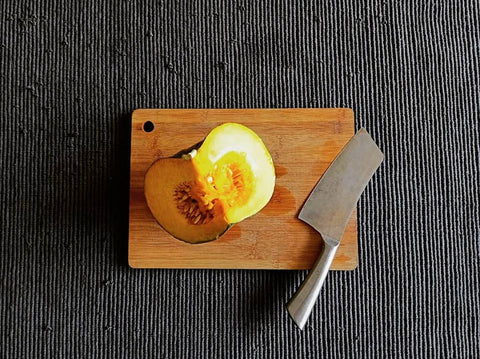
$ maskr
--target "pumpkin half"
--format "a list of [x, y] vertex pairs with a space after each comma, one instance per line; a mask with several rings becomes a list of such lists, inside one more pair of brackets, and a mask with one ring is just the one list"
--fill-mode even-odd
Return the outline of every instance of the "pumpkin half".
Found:
[[159, 224], [174, 237], [190, 243], [200, 243], [217, 239], [232, 225], [260, 211], [269, 201], [273, 193], [275, 182], [275, 172], [272, 158], [259, 136], [247, 127], [234, 123], [227, 123], [217, 127], [210, 132], [200, 146], [177, 158], [165, 158], [157, 160], [146, 173], [144, 190], [148, 206]]

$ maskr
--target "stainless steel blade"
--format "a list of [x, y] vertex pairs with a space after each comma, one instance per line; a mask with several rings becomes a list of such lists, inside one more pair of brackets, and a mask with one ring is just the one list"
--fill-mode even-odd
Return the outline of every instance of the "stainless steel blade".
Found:
[[332, 241], [338, 244], [344, 232], [348, 220], [362, 192], [375, 171], [383, 160], [383, 154], [366, 130], [362, 128], [357, 133], [345, 146], [323, 175], [311, 193], [304, 205], [298, 217], [318, 231], [325, 240]]

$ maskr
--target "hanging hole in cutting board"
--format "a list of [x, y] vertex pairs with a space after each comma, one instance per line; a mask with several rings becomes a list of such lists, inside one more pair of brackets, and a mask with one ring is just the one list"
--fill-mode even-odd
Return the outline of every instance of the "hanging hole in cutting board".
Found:
[[143, 125], [143, 130], [148, 133], [153, 131], [155, 126], [154, 126], [153, 122], [149, 121], [146, 121]]

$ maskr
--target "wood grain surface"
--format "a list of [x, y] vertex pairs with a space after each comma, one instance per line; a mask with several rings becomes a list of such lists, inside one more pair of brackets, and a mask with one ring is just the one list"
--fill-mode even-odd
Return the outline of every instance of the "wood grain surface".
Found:
[[[354, 134], [354, 117], [352, 109], [195, 109], [191, 110], [175, 109], [138, 109], [132, 113], [130, 187], [129, 244], [129, 265], [135, 268], [218, 268], [241, 269], [310, 269], [322, 246], [321, 236], [309, 226], [297, 218], [300, 208], [323, 173], [341, 149]], [[149, 166], [158, 158], [170, 156], [200, 141], [216, 126], [225, 122], [238, 122], [251, 128], [262, 138], [273, 158], [277, 176], [274, 194], [268, 205], [259, 213], [234, 226], [218, 240], [201, 244], [189, 244], [174, 238], [161, 228], [149, 211], [143, 194], [144, 176]], [[352, 270], [358, 265], [356, 209], [349, 221], [343, 238], [332, 265], [333, 270]], [[144, 125], [148, 120], [155, 126], [151, 132], [145, 132]]]

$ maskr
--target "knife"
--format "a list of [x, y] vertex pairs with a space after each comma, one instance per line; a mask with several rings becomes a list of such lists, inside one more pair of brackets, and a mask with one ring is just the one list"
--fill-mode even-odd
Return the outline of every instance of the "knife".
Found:
[[324, 242], [324, 247], [323, 251], [299, 289], [287, 305], [288, 312], [299, 328], [303, 329], [316, 301], [344, 232], [348, 220], [361, 194], [369, 181], [383, 160], [383, 154], [366, 130], [362, 128], [352, 137], [325, 172], [306, 201], [298, 217], [320, 233]]

